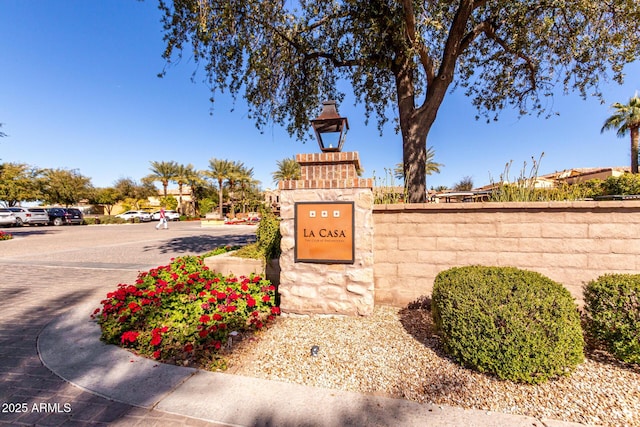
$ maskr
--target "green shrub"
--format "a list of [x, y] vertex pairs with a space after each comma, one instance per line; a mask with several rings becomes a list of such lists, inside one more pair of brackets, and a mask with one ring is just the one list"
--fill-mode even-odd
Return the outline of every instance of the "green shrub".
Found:
[[578, 310], [569, 292], [561, 285], [537, 273], [509, 267], [494, 267], [470, 266], [449, 269], [440, 273], [435, 279], [432, 297], [432, 311], [435, 325], [442, 339], [445, 351], [466, 367], [493, 374], [502, 379], [537, 384], [560, 375], [568, 375], [583, 359], [583, 338]]
[[640, 274], [608, 274], [588, 283], [584, 289], [585, 309], [587, 320], [587, 331], [590, 336], [603, 343], [614, 356], [623, 361], [630, 363], [640, 364]]
[[206, 253], [201, 255], [201, 258], [204, 258], [218, 255], [233, 251], [236, 251], [241, 248], [241, 246], [233, 245], [227, 245], [223, 246], [217, 247], [211, 250]]
[[238, 249], [233, 255], [240, 258], [251, 259], [256, 259], [260, 260], [265, 258], [265, 254], [261, 251], [257, 242], [250, 244], [246, 245]]
[[280, 225], [280, 221], [271, 210], [262, 207], [261, 212], [261, 219], [256, 231], [257, 244], [259, 250], [263, 255], [266, 261], [279, 257], [281, 252], [280, 244], [281, 240]]
[[606, 195], [633, 195], [640, 194], [640, 175], [636, 174], [626, 173], [620, 176], [610, 176], [603, 182], [602, 187]]
[[209, 213], [213, 212], [213, 208], [216, 206], [216, 202], [210, 198], [204, 198], [199, 201], [199, 209], [203, 216]]
[[92, 225], [95, 224], [122, 224], [127, 222], [131, 222], [118, 217], [106, 215], [102, 215], [98, 216], [84, 216], [84, 223]]

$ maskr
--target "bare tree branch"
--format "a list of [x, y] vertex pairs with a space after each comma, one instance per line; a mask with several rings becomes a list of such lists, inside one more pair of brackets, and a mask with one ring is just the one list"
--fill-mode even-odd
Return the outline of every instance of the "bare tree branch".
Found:
[[404, 13], [403, 14], [406, 27], [407, 36], [411, 42], [412, 47], [417, 50], [420, 60], [425, 72], [427, 80], [427, 85], [430, 85], [433, 81], [435, 77], [435, 70], [433, 58], [432, 59], [425, 45], [418, 41], [416, 28], [415, 13], [412, 0], [402, 0], [402, 4]]

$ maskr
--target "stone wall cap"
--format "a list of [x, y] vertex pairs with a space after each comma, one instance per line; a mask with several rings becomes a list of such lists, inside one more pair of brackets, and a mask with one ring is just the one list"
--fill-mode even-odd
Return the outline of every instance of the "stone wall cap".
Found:
[[540, 202], [486, 202], [432, 203], [423, 203], [377, 204], [373, 207], [374, 212], [426, 211], [477, 210], [518, 210], [561, 209], [627, 209], [636, 210], [640, 209], [640, 201], [636, 200], [630, 200], [626, 201], [562, 201]]

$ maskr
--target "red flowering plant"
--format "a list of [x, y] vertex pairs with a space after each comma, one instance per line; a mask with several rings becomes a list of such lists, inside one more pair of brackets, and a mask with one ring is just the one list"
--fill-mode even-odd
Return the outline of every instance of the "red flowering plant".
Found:
[[13, 238], [13, 235], [9, 233], [2, 231], [0, 231], [0, 241], [5, 240], [9, 240]]
[[219, 369], [226, 367], [222, 353], [231, 335], [252, 333], [263, 328], [279, 314], [279, 308], [275, 306], [275, 287], [268, 281], [254, 274], [249, 277], [224, 276], [205, 267], [201, 257], [187, 256], [173, 259], [171, 263], [139, 274], [135, 285], [120, 284], [115, 291], [110, 292], [93, 314], [100, 324], [103, 341], [128, 348], [139, 354], [165, 362]]

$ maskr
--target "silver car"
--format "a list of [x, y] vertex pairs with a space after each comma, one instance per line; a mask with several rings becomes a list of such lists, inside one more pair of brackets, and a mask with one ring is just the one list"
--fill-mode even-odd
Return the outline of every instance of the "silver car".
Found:
[[21, 226], [25, 224], [34, 225], [47, 225], [49, 222], [49, 216], [44, 208], [35, 208], [13, 207], [7, 208], [14, 213], [15, 218], [17, 226]]
[[121, 218], [127, 220], [127, 221], [137, 219], [142, 222], [147, 222], [151, 221], [151, 216], [148, 212], [140, 210], [132, 210], [116, 215], [117, 218]]
[[10, 210], [6, 208], [0, 208], [0, 226], [11, 226], [16, 224], [16, 218], [13, 212]]

